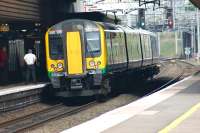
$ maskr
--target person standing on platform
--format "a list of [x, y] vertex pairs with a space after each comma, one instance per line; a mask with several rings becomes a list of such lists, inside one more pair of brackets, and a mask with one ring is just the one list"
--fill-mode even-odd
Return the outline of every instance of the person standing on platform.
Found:
[[0, 76], [1, 84], [5, 84], [4, 85], [7, 83], [8, 79], [8, 72], [7, 74], [8, 70], [8, 67], [7, 62], [8, 64], [7, 52], [6, 47], [2, 47], [0, 50]]
[[35, 54], [33, 54], [31, 49], [29, 49], [27, 54], [25, 54], [24, 58], [26, 65], [26, 85], [28, 83], [30, 78], [30, 73], [32, 77], [34, 83], [36, 83], [36, 77], [35, 64], [37, 59]]

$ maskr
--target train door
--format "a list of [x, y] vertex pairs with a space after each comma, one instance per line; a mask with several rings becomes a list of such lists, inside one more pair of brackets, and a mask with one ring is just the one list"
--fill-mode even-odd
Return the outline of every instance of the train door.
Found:
[[150, 36], [151, 45], [152, 51], [152, 57], [153, 55], [152, 62], [153, 64], [158, 63], [159, 59], [159, 54], [158, 50], [159, 52], [158, 48], [158, 44], [156, 43], [158, 43], [155, 36]]
[[63, 40], [64, 42], [64, 51], [65, 66], [65, 70], [67, 74], [67, 75], [72, 76], [77, 76], [84, 75], [85, 69], [85, 55], [84, 51], [83, 36], [83, 25], [79, 24], [77, 24], [77, 26], [70, 27], [69, 25], [66, 27], [64, 27], [64, 34], [63, 34], [65, 39]]
[[106, 34], [106, 39], [107, 53], [107, 62], [108, 66], [106, 67], [108, 67], [108, 71], [112, 71], [112, 65], [114, 64], [113, 60], [114, 56], [113, 58], [112, 48], [112, 44], [111, 33], [107, 31], [105, 32]]
[[142, 46], [143, 60], [143, 65], [145, 66], [153, 64], [152, 63], [152, 55], [151, 48], [150, 39], [148, 35], [146, 34], [141, 34], [141, 42]]

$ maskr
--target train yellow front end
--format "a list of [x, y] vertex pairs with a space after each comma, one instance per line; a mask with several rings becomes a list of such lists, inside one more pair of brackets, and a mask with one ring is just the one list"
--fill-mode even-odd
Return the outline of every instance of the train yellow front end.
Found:
[[78, 96], [89, 96], [102, 93], [101, 88], [103, 80], [104, 81], [106, 74], [106, 55], [105, 34], [103, 28], [99, 25], [93, 22], [86, 20], [72, 20], [68, 21], [64, 21], [53, 26], [48, 30], [45, 37], [46, 43], [46, 55], [48, 75], [51, 81], [52, 85], [55, 90], [57, 96], [67, 97]]

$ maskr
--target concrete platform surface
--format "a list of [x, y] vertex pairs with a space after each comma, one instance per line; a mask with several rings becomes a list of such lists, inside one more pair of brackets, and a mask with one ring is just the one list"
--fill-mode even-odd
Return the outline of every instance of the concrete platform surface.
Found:
[[38, 83], [34, 84], [26, 84], [28, 85], [22, 84], [17, 84], [5, 86], [1, 86], [0, 89], [0, 96], [11, 94], [23, 91], [34, 90], [32, 89], [42, 88], [49, 84], [50, 83]]
[[66, 130], [61, 133], [76, 133], [80, 132], [95, 133], [153, 133], [159, 132], [160, 133], [175, 132], [173, 133], [194, 132], [199, 132], [200, 126], [198, 126], [200, 122], [200, 74], [194, 75], [196, 76], [191, 76], [168, 87], [164, 89], [149, 96], [145, 97], [127, 105], [106, 113], [96, 118], [67, 130]]
[[[178, 125], [169, 132], [174, 133], [193, 133], [197, 132], [196, 133], [200, 132], [200, 106], [198, 106], [198, 109], [194, 111], [191, 112], [193, 113], [190, 112], [191, 110], [186, 113], [190, 113], [190, 115], [185, 119], [179, 123], [178, 124]], [[186, 116], [185, 114], [180, 117], [181, 118], [182, 118]]]

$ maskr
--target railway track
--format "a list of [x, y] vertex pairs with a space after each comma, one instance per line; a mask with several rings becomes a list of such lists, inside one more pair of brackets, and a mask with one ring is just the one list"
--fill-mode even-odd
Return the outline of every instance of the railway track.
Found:
[[[144, 96], [143, 97], [150, 95], [160, 90], [161, 90], [170, 85], [173, 83], [174, 83], [180, 79], [184, 76], [185, 70], [187, 68], [183, 68], [182, 65], [178, 64], [181, 63], [179, 62], [187, 64], [191, 66], [195, 66], [194, 65], [180, 61], [176, 61], [177, 66], [180, 68], [180, 70], [179, 68], [180, 72], [170, 80], [168, 81], [167, 82], [156, 89], [152, 91]], [[167, 70], [165, 67], [164, 69], [159, 75], [155, 77], [155, 79], [159, 77], [161, 75], [163, 74], [161, 73], [165, 73]], [[177, 63], [178, 62], [180, 63]]]
[[41, 83], [25, 85], [22, 83], [13, 84], [4, 86], [3, 85], [0, 89], [0, 113], [6, 112], [18, 109], [24, 107], [34, 104], [39, 103], [42, 99], [41, 95], [42, 97], [43, 90], [44, 90], [49, 87], [49, 83], [47, 82], [39, 82]]
[[84, 105], [76, 107], [68, 107], [62, 104], [58, 104], [56, 105], [41, 111], [28, 115], [21, 117], [18, 118], [13, 120], [7, 121], [3, 123], [0, 123], [0, 132], [2, 133], [6, 133], [21, 132], [31, 128], [36, 127], [41, 124], [48, 122], [51, 120], [54, 120], [60, 118], [64, 116], [69, 116], [71, 115], [79, 112], [89, 108], [92, 106], [96, 105], [98, 103], [95, 101]]
[[168, 70], [165, 64], [163, 63], [165, 62], [160, 62], [159, 66], [161, 67], [159, 68], [162, 68], [158, 74], [153, 77], [154, 79], [160, 76], [161, 74], [162, 76], [162, 73], [166, 72]]

